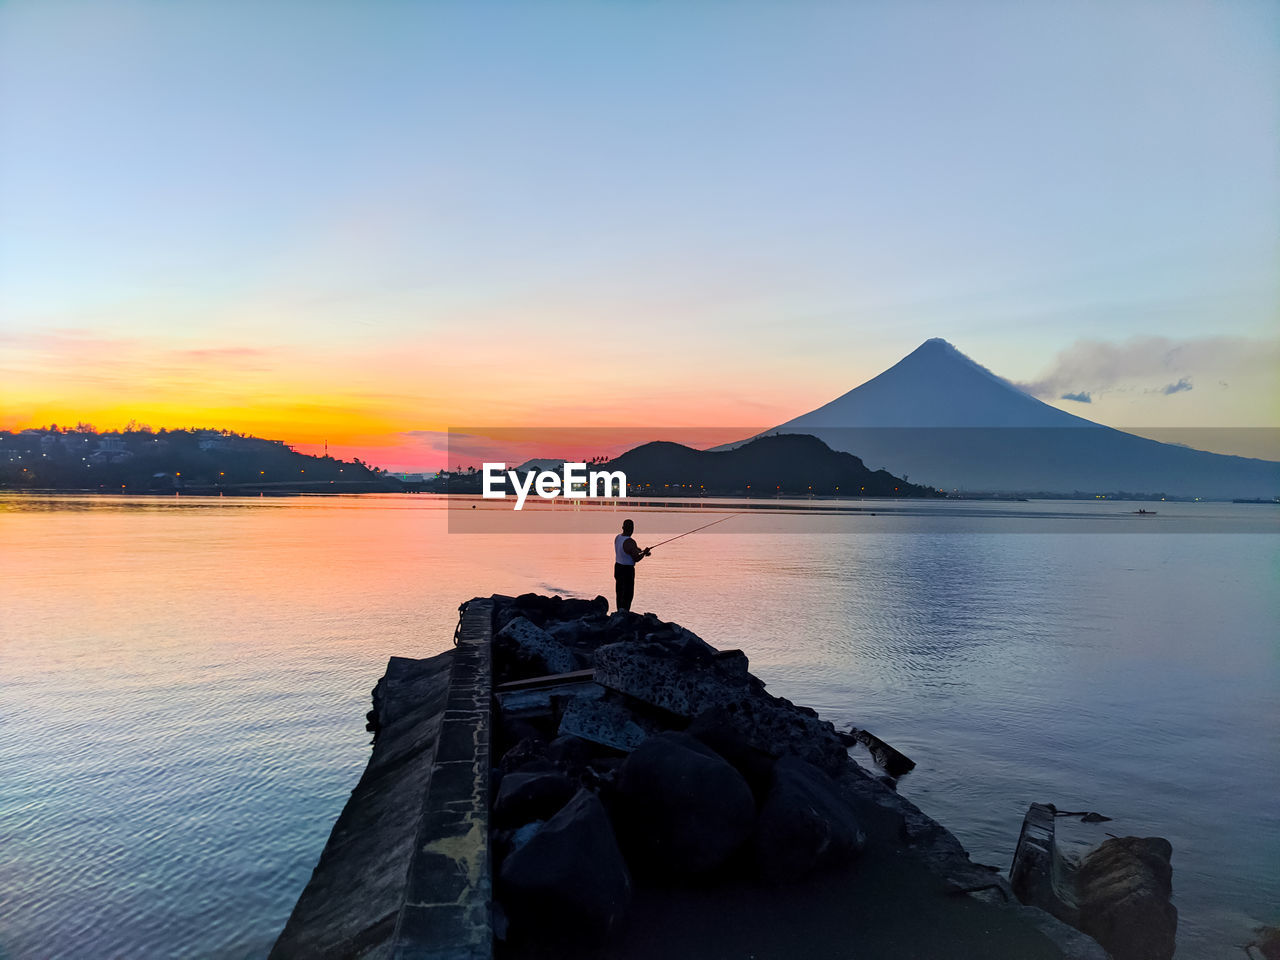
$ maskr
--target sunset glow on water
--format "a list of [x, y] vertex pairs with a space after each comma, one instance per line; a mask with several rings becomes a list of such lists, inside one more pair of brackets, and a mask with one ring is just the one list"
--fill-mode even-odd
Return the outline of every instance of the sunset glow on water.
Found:
[[[13, 958], [107, 956], [262, 957], [280, 930], [367, 758], [369, 692], [391, 655], [426, 656], [449, 647], [459, 601], [496, 592], [609, 593], [610, 534], [450, 534], [441, 498], [396, 496], [286, 499], [23, 497], [0, 497], [0, 572], [6, 584], [0, 669], [0, 836], [6, 855], [0, 866], [0, 948]], [[880, 734], [919, 763], [899, 789], [959, 835], [976, 860], [1007, 869], [1026, 804], [1040, 800], [1116, 817], [1109, 829], [1171, 838], [1181, 956], [1234, 958], [1250, 924], [1265, 922], [1279, 895], [1273, 750], [1280, 711], [1274, 578], [1280, 556], [1275, 535], [1084, 533], [1085, 521], [1063, 519], [1062, 532], [1014, 533], [1017, 518], [978, 518], [996, 532], [956, 532], [917, 511], [871, 518], [780, 516], [734, 533], [730, 523], [671, 544], [640, 569], [636, 605], [686, 625], [720, 648], [741, 647], [772, 692], [815, 707], [842, 729], [854, 723]], [[635, 513], [641, 544], [707, 522], [707, 507]], [[1272, 507], [1204, 505], [1241, 529], [1274, 530]], [[1015, 504], [1026, 520], [1064, 505]], [[620, 514], [587, 518], [608, 527]]]

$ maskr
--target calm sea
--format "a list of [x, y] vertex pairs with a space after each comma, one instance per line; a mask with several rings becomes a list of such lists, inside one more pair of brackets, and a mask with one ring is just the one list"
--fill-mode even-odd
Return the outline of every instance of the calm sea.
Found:
[[[426, 656], [448, 648], [459, 602], [476, 595], [537, 591], [590, 596], [611, 589], [609, 534], [491, 535], [450, 533], [442, 501], [427, 497], [155, 499], [0, 496], [0, 957], [263, 958], [286, 918], [368, 756], [368, 694], [390, 655]], [[944, 503], [874, 516], [772, 516], [767, 522], [729, 523], [669, 545], [641, 567], [635, 606], [686, 625], [720, 648], [741, 647], [772, 691], [815, 707], [834, 723], [867, 727], [918, 761], [899, 789], [959, 835], [976, 860], [1007, 868], [1026, 806], [1036, 800], [1116, 818], [1071, 834], [1099, 842], [1106, 833], [1160, 835], [1172, 840], [1181, 958], [1238, 958], [1255, 925], [1280, 923], [1280, 511], [1268, 505], [1158, 504], [1159, 517], [1107, 524], [1136, 505], [1009, 504], [1008, 508]], [[706, 509], [636, 514], [641, 544], [716, 517]]]

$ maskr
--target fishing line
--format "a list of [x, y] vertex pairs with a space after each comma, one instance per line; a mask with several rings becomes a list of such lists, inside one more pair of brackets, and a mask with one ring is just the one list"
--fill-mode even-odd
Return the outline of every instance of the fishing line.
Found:
[[742, 514], [733, 514], [717, 520], [663, 541], [646, 548], [650, 551], [658, 547], [682, 538], [710, 527]]

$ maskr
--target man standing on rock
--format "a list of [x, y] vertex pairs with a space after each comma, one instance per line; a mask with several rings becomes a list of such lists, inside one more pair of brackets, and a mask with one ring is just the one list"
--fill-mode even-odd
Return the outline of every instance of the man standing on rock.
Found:
[[632, 538], [635, 523], [630, 519], [625, 519], [622, 525], [622, 533], [615, 537], [615, 560], [614, 573], [616, 588], [616, 606], [618, 611], [629, 611], [634, 594], [635, 576], [635, 564], [650, 554], [649, 548], [641, 550]]

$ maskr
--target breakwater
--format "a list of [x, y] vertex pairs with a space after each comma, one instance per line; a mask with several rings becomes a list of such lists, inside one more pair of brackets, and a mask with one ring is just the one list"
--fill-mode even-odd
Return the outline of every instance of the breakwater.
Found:
[[426, 661], [393, 660], [375, 692], [371, 722], [378, 732], [372, 758], [272, 956], [372, 957], [593, 956], [635, 956], [734, 954], [738, 945], [762, 957], [803, 949], [809, 957], [845, 955], [851, 937], [873, 956], [892, 950], [956, 957], [1105, 957], [1096, 943], [1042, 910], [1020, 904], [996, 869], [973, 863], [952, 834], [894, 791], [891, 778], [865, 770], [847, 757], [846, 738], [812, 711], [768, 694], [741, 651], [719, 651], [680, 626], [637, 614], [606, 615], [606, 602], [530, 596], [477, 599], [465, 605], [456, 650]]

